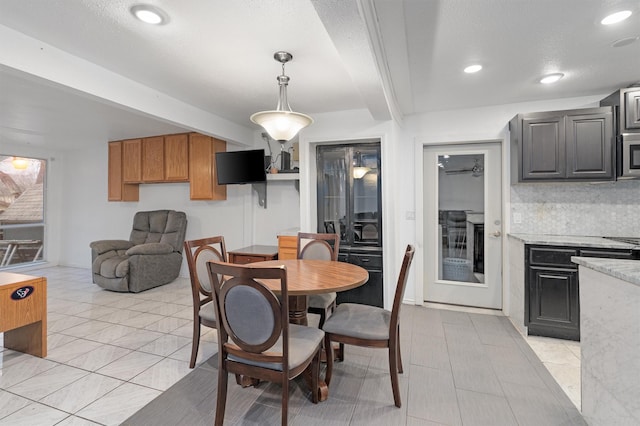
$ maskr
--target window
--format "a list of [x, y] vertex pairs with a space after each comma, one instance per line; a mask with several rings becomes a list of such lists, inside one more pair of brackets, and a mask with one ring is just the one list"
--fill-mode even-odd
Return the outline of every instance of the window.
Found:
[[38, 159], [0, 155], [0, 269], [24, 263], [38, 261], [43, 259], [44, 228], [44, 181], [46, 173], [46, 161]]

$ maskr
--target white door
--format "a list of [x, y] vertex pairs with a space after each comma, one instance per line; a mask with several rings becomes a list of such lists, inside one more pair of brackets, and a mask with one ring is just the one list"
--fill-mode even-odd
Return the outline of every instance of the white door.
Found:
[[424, 301], [496, 309], [502, 309], [502, 270], [501, 147], [499, 143], [427, 146], [424, 150], [424, 242]]

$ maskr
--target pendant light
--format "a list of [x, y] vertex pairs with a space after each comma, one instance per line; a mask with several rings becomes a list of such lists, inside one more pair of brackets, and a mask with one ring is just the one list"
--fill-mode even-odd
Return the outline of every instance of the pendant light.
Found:
[[289, 52], [279, 51], [274, 54], [274, 59], [282, 64], [282, 74], [277, 77], [279, 88], [279, 96], [276, 110], [264, 111], [258, 112], [251, 115], [250, 120], [264, 128], [271, 138], [283, 144], [295, 137], [301, 129], [313, 123], [313, 119], [308, 115], [292, 111], [287, 99], [287, 86], [290, 79], [285, 73], [285, 64], [292, 60], [293, 56]]

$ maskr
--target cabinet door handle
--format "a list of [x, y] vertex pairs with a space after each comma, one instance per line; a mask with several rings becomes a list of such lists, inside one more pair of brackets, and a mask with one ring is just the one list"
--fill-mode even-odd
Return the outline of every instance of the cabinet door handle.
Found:
[[367, 263], [371, 260], [368, 258], [363, 258], [360, 260], [364, 263]]
[[499, 231], [500, 230], [496, 231], [490, 234], [490, 236], [494, 237], [496, 238], [501, 236], [501, 232]]

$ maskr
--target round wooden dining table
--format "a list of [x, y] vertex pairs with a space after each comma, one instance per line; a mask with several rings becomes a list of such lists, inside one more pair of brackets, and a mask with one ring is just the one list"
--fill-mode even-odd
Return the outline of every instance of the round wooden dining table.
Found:
[[[249, 265], [259, 266], [259, 267], [284, 265], [287, 270], [287, 285], [289, 304], [289, 319], [292, 324], [307, 325], [308, 296], [312, 294], [318, 294], [345, 291], [361, 286], [368, 281], [369, 275], [365, 269], [359, 266], [344, 262], [325, 260], [295, 259], [256, 262]], [[280, 283], [276, 280], [260, 280], [275, 293], [280, 293]]]

